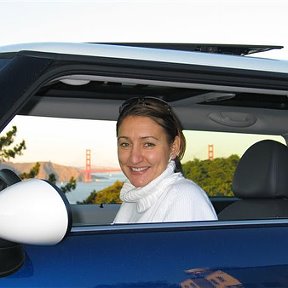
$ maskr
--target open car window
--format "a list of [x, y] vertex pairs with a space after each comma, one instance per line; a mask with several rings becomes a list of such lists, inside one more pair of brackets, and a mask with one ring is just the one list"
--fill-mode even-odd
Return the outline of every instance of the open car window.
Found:
[[[121, 203], [119, 192], [126, 178], [120, 169], [117, 158], [116, 127], [116, 121], [60, 118], [49, 117], [25, 116], [17, 115], [0, 135], [4, 135], [11, 130], [13, 126], [17, 127], [17, 132], [14, 140], [15, 146], [24, 140], [26, 147], [22, 154], [1, 163], [1, 168], [9, 168], [16, 172], [22, 179], [35, 177], [53, 182], [64, 192], [73, 210], [73, 226], [92, 225], [104, 225], [112, 223]], [[281, 143], [285, 143], [285, 139], [280, 136], [264, 135], [256, 135], [237, 133], [185, 130], [184, 132], [187, 142], [186, 152], [182, 160], [184, 175], [195, 182], [206, 191], [218, 213], [229, 203], [236, 201], [232, 186], [232, 181], [235, 170], [240, 158], [247, 149], [255, 143], [265, 139], [272, 139]]]
[[[149, 96], [159, 98], [168, 102], [179, 117], [185, 131], [188, 145], [182, 163], [185, 176], [195, 182], [206, 191], [218, 213], [238, 200], [232, 185], [235, 170], [244, 152], [256, 142], [272, 139], [287, 148], [283, 137], [287, 137], [287, 69], [285, 63], [243, 56], [227, 57], [223, 55], [141, 48], [132, 51], [129, 47], [83, 45], [73, 45], [64, 53], [60, 46], [51, 47], [45, 52], [38, 48], [23, 51], [14, 58], [7, 77], [18, 74], [4, 94], [5, 100], [0, 108], [4, 115], [1, 119], [2, 136], [14, 129], [16, 145], [25, 141], [26, 149], [16, 154], [1, 161], [2, 168], [10, 164], [22, 178], [38, 177], [54, 183], [64, 192], [73, 209], [73, 225], [100, 225], [112, 223], [121, 203], [119, 192], [126, 178], [118, 167], [116, 148], [115, 122], [119, 113], [119, 107], [124, 101], [132, 98]], [[249, 185], [251, 178], [258, 179], [247, 174], [243, 178]], [[273, 174], [269, 176], [270, 184], [278, 183]], [[263, 180], [268, 179], [264, 172], [259, 183], [267, 183]], [[30, 73], [20, 73], [30, 66]], [[1, 81], [2, 88], [7, 88], [6, 81]], [[253, 198], [255, 193], [247, 196]]]

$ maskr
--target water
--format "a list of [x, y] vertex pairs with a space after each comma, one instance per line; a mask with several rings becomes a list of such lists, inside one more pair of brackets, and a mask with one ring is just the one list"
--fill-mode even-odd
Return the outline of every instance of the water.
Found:
[[[99, 191], [111, 185], [118, 180], [123, 181], [127, 180], [123, 173], [119, 172], [114, 172], [110, 173], [107, 172], [103, 173], [98, 173], [94, 174], [93, 181], [89, 182], [77, 182], [77, 184], [76, 189], [69, 192], [65, 194], [70, 204], [75, 204], [79, 201], [80, 202], [87, 199], [88, 197], [94, 190]], [[61, 183], [57, 183], [57, 186], [61, 186]], [[66, 183], [62, 183], [63, 187]]]

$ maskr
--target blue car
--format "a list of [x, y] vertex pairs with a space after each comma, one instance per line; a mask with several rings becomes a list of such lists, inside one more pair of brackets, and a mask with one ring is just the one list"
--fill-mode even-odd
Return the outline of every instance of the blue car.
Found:
[[[0, 287], [94, 287], [101, 288], [124, 287], [174, 287], [288, 287], [288, 252], [286, 252], [288, 236], [288, 151], [288, 62], [257, 57], [257, 53], [282, 48], [277, 46], [219, 45], [147, 43], [32, 43], [0, 47], [0, 126], [1, 130], [0, 187]], [[187, 173], [207, 192], [218, 216], [218, 220], [186, 222], [130, 224], [112, 224], [121, 203], [110, 199], [94, 203], [92, 198], [100, 191], [125, 180], [115, 160], [115, 126], [121, 102], [136, 96], [151, 96], [166, 100], [174, 109], [182, 122], [187, 140], [187, 148], [183, 163]], [[27, 148], [22, 155], [6, 155], [4, 139], [12, 128], [17, 126], [16, 142], [25, 139]], [[29, 171], [37, 161], [41, 164], [37, 176], [23, 180], [23, 171]], [[76, 188], [64, 193], [62, 189], [69, 181], [71, 175], [77, 180]], [[58, 177], [53, 183], [47, 176], [51, 171]], [[80, 152], [75, 148], [76, 144], [82, 147]]]

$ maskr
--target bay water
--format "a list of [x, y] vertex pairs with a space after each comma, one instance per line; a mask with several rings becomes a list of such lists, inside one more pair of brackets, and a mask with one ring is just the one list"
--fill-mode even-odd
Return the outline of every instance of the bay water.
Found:
[[[92, 175], [92, 181], [90, 182], [79, 182], [77, 181], [76, 189], [69, 192], [65, 194], [70, 204], [75, 204], [78, 202], [82, 202], [82, 201], [87, 199], [91, 193], [95, 190], [98, 192], [103, 189], [114, 184], [117, 180], [124, 182], [126, 179], [125, 175], [121, 172], [104, 172], [102, 173], [96, 173]], [[67, 183], [57, 183], [58, 188], [59, 187], [63, 186]]]

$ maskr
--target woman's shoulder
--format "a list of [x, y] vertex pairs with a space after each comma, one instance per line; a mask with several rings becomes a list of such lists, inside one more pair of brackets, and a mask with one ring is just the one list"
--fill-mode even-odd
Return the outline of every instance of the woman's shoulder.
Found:
[[184, 189], [187, 188], [192, 189], [201, 190], [203, 191], [201, 187], [192, 180], [190, 179], [185, 178], [182, 174], [180, 174], [176, 181], [173, 184], [173, 188], [180, 188]]
[[189, 221], [196, 220], [216, 220], [217, 216], [206, 192], [199, 186], [191, 180], [183, 177], [179, 177], [171, 186], [167, 194], [167, 200], [170, 204], [169, 211], [186, 211], [185, 214], [188, 218], [184, 219], [189, 219]]
[[192, 198], [199, 197], [203, 197], [203, 195], [206, 199], [207, 195], [206, 192], [198, 185], [193, 181], [184, 177], [182, 174], [180, 177], [178, 177], [176, 181], [171, 185], [170, 190], [172, 192], [176, 195], [180, 194], [180, 195]]

